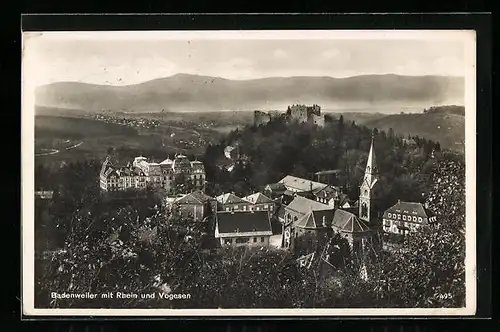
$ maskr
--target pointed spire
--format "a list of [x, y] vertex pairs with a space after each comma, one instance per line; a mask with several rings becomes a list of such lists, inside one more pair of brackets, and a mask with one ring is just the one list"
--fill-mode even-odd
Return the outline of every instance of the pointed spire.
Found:
[[376, 158], [374, 148], [374, 132], [372, 132], [372, 139], [369, 153], [367, 163], [366, 169], [365, 173], [370, 174], [377, 174], [378, 172], [378, 168], [376, 162]]

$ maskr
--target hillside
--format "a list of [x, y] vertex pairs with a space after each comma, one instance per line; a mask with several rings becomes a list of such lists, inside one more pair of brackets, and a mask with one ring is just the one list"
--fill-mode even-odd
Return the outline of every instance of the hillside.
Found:
[[447, 111], [443, 109], [443, 111], [432, 111], [418, 114], [395, 114], [382, 116], [371, 120], [365, 121], [362, 124], [370, 128], [375, 128], [386, 131], [392, 128], [396, 134], [418, 136], [435, 141], [440, 141], [441, 147], [463, 152], [464, 147], [463, 143], [465, 139], [465, 116], [457, 114], [455, 110]]
[[137, 131], [133, 128], [122, 126], [117, 124], [107, 123], [91, 119], [76, 118], [55, 116], [37, 115], [35, 119], [35, 139], [46, 138], [67, 138], [78, 139], [90, 137], [101, 137], [113, 135], [122, 136], [120, 135], [129, 136], [137, 135]]
[[386, 105], [426, 106], [447, 103], [463, 103], [464, 82], [462, 77], [377, 75], [369, 75], [346, 78], [316, 77], [296, 77], [282, 78], [278, 77], [248, 80], [230, 80], [221, 78], [183, 74], [178, 74], [173, 76], [128, 86], [113, 86], [97, 85], [75, 82], [59, 82], [40, 87], [36, 90], [36, 104], [42, 106], [76, 109], [91, 111], [112, 110], [145, 111], [210, 111], [233, 110], [274, 109], [285, 109], [287, 105], [295, 103], [318, 104], [324, 108], [379, 107]]

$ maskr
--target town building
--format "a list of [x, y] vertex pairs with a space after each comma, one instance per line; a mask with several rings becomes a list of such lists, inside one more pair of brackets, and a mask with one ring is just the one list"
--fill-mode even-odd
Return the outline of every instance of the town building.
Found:
[[347, 195], [341, 192], [340, 188], [329, 185], [325, 186], [327, 187], [322, 188], [318, 188], [312, 191], [312, 195], [316, 201], [326, 204], [335, 208], [346, 208], [350, 207], [349, 199]]
[[218, 211], [216, 217], [215, 238], [219, 240], [222, 246], [228, 245], [237, 247], [240, 246], [268, 246], [270, 242], [270, 238], [272, 233], [270, 218], [269, 214], [265, 211], [250, 211], [234, 212]]
[[282, 241], [284, 248], [291, 248], [293, 245], [293, 240], [303, 234], [315, 234], [330, 227], [334, 213], [334, 209], [330, 206], [301, 196], [297, 196], [286, 206], [284, 206]]
[[110, 191], [125, 190], [133, 188], [138, 189], [142, 189], [148, 186], [164, 189], [169, 193], [173, 192], [176, 185], [189, 183], [195, 189], [200, 190], [204, 190], [205, 186], [205, 171], [203, 163], [199, 161], [190, 161], [186, 156], [178, 154], [173, 160], [168, 158], [159, 163], [148, 161], [146, 157], [141, 156], [134, 159], [133, 163], [125, 166], [116, 166], [111, 164], [108, 157], [103, 163], [100, 173], [100, 188], [104, 191]]
[[434, 213], [424, 207], [421, 203], [398, 201], [397, 203], [385, 211], [383, 215], [383, 246], [385, 250], [392, 250], [400, 247], [404, 240], [405, 235], [419, 230], [420, 228], [436, 222], [436, 217]]
[[252, 194], [242, 198], [244, 200], [250, 203], [249, 208], [250, 210], [261, 211], [263, 210], [268, 212], [271, 213], [274, 211], [275, 205], [274, 201], [270, 198], [259, 192]]
[[282, 179], [278, 182], [284, 185], [287, 190], [297, 193], [302, 192], [312, 192], [316, 190], [322, 189], [328, 186], [327, 184], [301, 178], [289, 175], [287, 175]]
[[346, 239], [355, 253], [361, 253], [365, 249], [366, 245], [376, 239], [376, 233], [353, 213], [340, 209], [336, 209], [335, 212], [332, 223], [332, 229]]
[[217, 210], [220, 211], [249, 211], [251, 210], [250, 207], [253, 207], [253, 204], [239, 197], [232, 193], [226, 193], [216, 197], [217, 203]]
[[264, 191], [263, 191], [265, 195], [273, 199], [275, 199], [279, 198], [284, 194], [287, 189], [283, 183], [272, 183], [274, 184], [269, 184], [265, 186]]
[[172, 207], [171, 211], [175, 214], [181, 216], [185, 218], [191, 218], [196, 221], [201, 221], [211, 213], [215, 213], [217, 207], [217, 203], [215, 199], [211, 197], [200, 191], [195, 191], [177, 198], [171, 203]]

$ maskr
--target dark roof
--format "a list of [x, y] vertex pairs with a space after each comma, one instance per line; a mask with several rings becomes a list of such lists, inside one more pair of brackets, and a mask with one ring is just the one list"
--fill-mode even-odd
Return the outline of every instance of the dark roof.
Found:
[[219, 234], [232, 233], [247, 233], [254, 232], [267, 233], [268, 235], [272, 235], [271, 225], [268, 212], [266, 211], [248, 211], [244, 212], [217, 212], [217, 226]]
[[282, 204], [277, 210], [277, 216], [280, 218], [284, 218], [285, 214], [285, 208]]
[[272, 183], [274, 184], [269, 184], [265, 187], [268, 188], [272, 191], [285, 191], [286, 189], [285, 185], [282, 183]]
[[399, 213], [404, 213], [417, 216], [418, 217], [427, 218], [434, 215], [431, 211], [427, 210], [421, 203], [413, 202], [406, 202], [400, 201], [388, 209], [383, 213], [386, 218], [388, 213], [398, 212]]
[[332, 228], [344, 232], [353, 233], [357, 233], [366, 232], [370, 230], [370, 228], [360, 220], [359, 220], [357, 216], [350, 212], [338, 208], [335, 212], [332, 224]]
[[319, 197], [322, 198], [329, 198], [336, 197], [339, 195], [340, 191], [338, 188], [328, 185], [327, 187], [321, 188], [316, 188], [313, 192], [314, 195]]

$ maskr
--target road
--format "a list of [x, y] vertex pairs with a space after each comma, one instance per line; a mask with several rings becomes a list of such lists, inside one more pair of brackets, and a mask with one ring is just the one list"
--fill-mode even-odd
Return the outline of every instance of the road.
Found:
[[[35, 157], [43, 156], [47, 156], [56, 154], [60, 152], [60, 150], [54, 149], [41, 149], [41, 151], [45, 151], [47, 152], [35, 153]], [[71, 150], [78, 147], [83, 144], [83, 141], [80, 142], [65, 148], [65, 150]]]
[[35, 157], [42, 156], [44, 156], [56, 154], [60, 152], [59, 150], [55, 149], [41, 149], [41, 151], [47, 151], [49, 152], [35, 153]]

